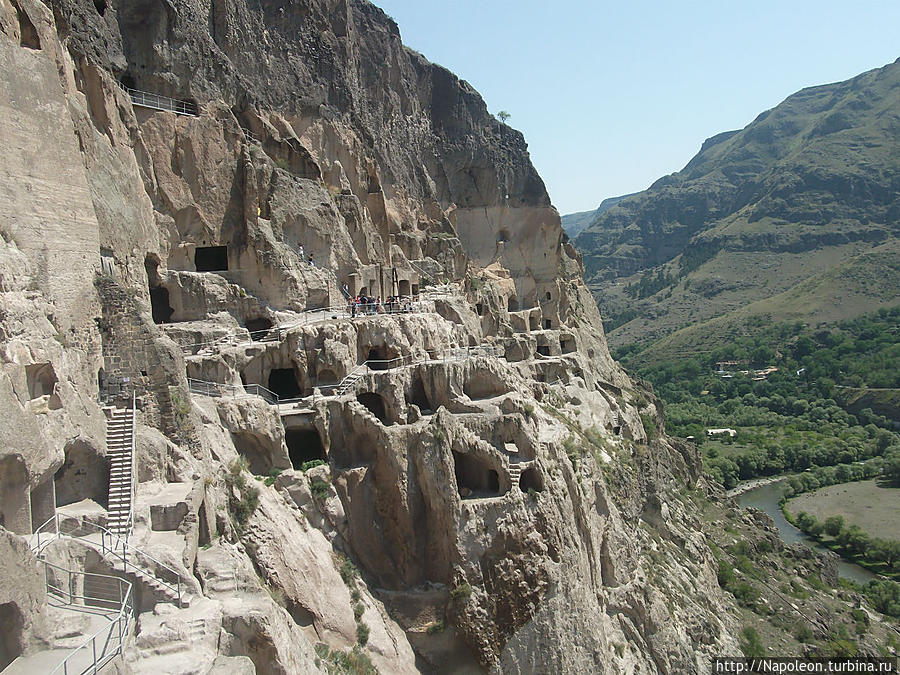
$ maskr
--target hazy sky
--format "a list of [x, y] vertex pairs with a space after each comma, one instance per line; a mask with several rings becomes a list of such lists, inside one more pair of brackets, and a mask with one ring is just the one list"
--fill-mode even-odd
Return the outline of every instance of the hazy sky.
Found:
[[603, 198], [646, 189], [656, 178], [683, 168], [708, 136], [745, 126], [759, 114], [803, 87], [843, 80], [900, 58], [900, 1], [766, 0], [655, 1], [519, 0], [373, 0], [397, 21], [405, 43], [468, 81], [482, 94], [491, 112], [509, 111], [509, 124], [524, 133], [534, 163], [547, 185], [552, 201], [562, 214], [595, 208]]

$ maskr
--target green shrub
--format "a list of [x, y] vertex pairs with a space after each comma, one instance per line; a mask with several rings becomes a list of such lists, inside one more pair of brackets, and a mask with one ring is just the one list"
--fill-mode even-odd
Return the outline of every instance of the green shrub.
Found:
[[313, 495], [318, 498], [325, 498], [329, 493], [329, 484], [319, 478], [315, 478], [310, 483], [310, 489]]
[[434, 634], [444, 631], [446, 626], [444, 620], [439, 620], [430, 624], [427, 629], [427, 634]]
[[369, 638], [370, 630], [368, 626], [362, 622], [358, 622], [357, 627], [356, 633], [358, 644], [364, 647], [367, 643]]
[[302, 463], [300, 469], [303, 473], [310, 469], [315, 467], [324, 465], [326, 462], [320, 459], [315, 459]]
[[344, 558], [340, 567], [339, 572], [345, 584], [350, 585], [355, 579], [359, 577], [359, 570], [349, 558]]
[[755, 657], [762, 657], [766, 655], [766, 650], [759, 635], [755, 629], [751, 627], [745, 627], [742, 631], [742, 636], [739, 644], [741, 650], [746, 657], [750, 658]]
[[451, 598], [456, 599], [465, 599], [472, 595], [472, 588], [470, 584], [466, 583], [462, 583], [453, 588], [450, 593]]

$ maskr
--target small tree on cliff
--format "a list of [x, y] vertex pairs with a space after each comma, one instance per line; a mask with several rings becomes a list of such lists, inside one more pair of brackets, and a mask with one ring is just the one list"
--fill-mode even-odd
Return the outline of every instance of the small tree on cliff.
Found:
[[501, 122], [506, 123], [511, 116], [509, 112], [505, 110], [502, 110], [497, 113], [497, 117], [499, 118]]

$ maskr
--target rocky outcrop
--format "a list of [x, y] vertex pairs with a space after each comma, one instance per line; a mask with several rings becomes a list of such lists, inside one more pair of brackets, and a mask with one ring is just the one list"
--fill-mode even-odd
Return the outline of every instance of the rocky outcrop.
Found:
[[[693, 505], [680, 491], [702, 485], [696, 451], [666, 440], [656, 402], [612, 361], [598, 310], [583, 282], [580, 256], [566, 239], [520, 134], [493, 119], [472, 87], [402, 46], [396, 25], [374, 6], [354, 0], [303, 1], [290, 7], [146, 0], [106, 2], [11, 0], [2, 7], [0, 128], [10, 147], [2, 162], [4, 195], [0, 250], [0, 410], [20, 433], [0, 430], [0, 526], [23, 537], [56, 511], [64, 515], [65, 564], [128, 576], [139, 613], [123, 659], [132, 672], [194, 673], [217, 669], [289, 674], [375, 666], [384, 672], [702, 671], [713, 654], [736, 653], [737, 623], [715, 581], [716, 566]], [[120, 573], [106, 550], [81, 535], [106, 523], [107, 404], [122, 407], [137, 401], [135, 526], [128, 543], [142, 568]], [[189, 115], [136, 103], [119, 83], [188, 101]], [[16, 550], [0, 552], [0, 567], [36, 569], [20, 538]], [[35, 626], [44, 615], [37, 592], [11, 600]], [[382, 298], [382, 302], [346, 311], [346, 292]], [[29, 101], [44, 100], [41, 129], [28, 122]], [[65, 179], [66, 190], [53, 190], [52, 170]], [[43, 239], [33, 224], [49, 218]]]

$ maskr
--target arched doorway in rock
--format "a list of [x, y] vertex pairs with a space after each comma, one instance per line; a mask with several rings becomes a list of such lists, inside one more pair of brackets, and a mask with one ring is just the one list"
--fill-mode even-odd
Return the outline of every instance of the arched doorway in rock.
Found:
[[378, 345], [368, 347], [366, 359], [368, 366], [371, 370], [387, 370], [398, 365], [399, 361], [394, 361], [394, 355], [384, 346]]
[[470, 454], [460, 453], [454, 450], [452, 454], [454, 461], [454, 468], [459, 494], [465, 498], [478, 498], [499, 496], [500, 492], [498, 472], [490, 467], [487, 463]]
[[519, 487], [521, 491], [526, 493], [530, 491], [541, 492], [544, 488], [543, 478], [537, 468], [532, 466], [522, 471], [519, 481]]
[[424, 413], [429, 413], [434, 410], [432, 404], [429, 399], [425, 390], [424, 383], [421, 377], [417, 376], [413, 381], [409, 396], [408, 403], [415, 405]]
[[0, 624], [3, 628], [0, 632], [0, 670], [4, 669], [22, 654], [24, 646], [23, 642], [24, 618], [19, 608], [13, 602], [0, 604]]
[[279, 396], [280, 399], [288, 399], [299, 398], [302, 393], [296, 374], [295, 368], [276, 368], [271, 370], [269, 374], [267, 388]]
[[317, 429], [285, 429], [285, 440], [293, 468], [299, 471], [305, 463], [317, 460], [327, 462], [326, 452], [319, 433]]
[[273, 327], [273, 323], [269, 318], [263, 317], [256, 318], [246, 321], [245, 327], [249, 333], [252, 340], [258, 341], [264, 338]]
[[398, 291], [399, 295], [404, 296], [409, 296], [411, 289], [409, 280], [400, 280], [398, 283]]
[[381, 395], [373, 392], [366, 392], [358, 394], [357, 398], [358, 402], [360, 403], [381, 421], [384, 425], [390, 425], [391, 423], [388, 418], [385, 403]]
[[160, 259], [154, 254], [148, 254], [145, 258], [145, 269], [147, 275], [153, 323], [160, 324], [170, 323], [174, 312], [169, 302], [169, 292], [163, 283], [159, 270]]

